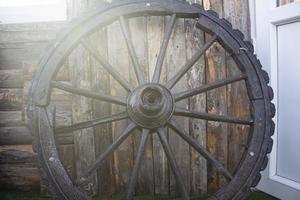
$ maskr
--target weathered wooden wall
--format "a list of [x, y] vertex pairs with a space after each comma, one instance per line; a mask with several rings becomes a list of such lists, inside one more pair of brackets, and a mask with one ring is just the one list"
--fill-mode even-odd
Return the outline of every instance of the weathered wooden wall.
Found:
[[[56, 32], [64, 24], [56, 23], [43, 24], [0, 25], [0, 145], [0, 184], [10, 188], [30, 190], [38, 188], [39, 178], [36, 166], [36, 157], [30, 146], [31, 139], [30, 134], [26, 126], [26, 108], [27, 92], [38, 58], [49, 41], [53, 39]], [[123, 121], [56, 136], [59, 143], [59, 153], [70, 176], [75, 178], [81, 175], [84, 171], [94, 160], [118, 135], [129, 122]], [[187, 118], [180, 121], [185, 129], [233, 172], [246, 146], [248, 127], [244, 126], [225, 123], [209, 122], [204, 120], [192, 120]], [[108, 195], [124, 191], [128, 182], [141, 135], [137, 132], [125, 142], [97, 172], [84, 188], [92, 194], [98, 193]], [[225, 181], [202, 156], [197, 153], [169, 129], [168, 139], [184, 177], [184, 181], [191, 193], [196, 194], [216, 191]], [[85, 49], [80, 46], [70, 56], [56, 79], [62, 81], [67, 81], [75, 86], [103, 92], [114, 95], [127, 94], [114, 79], [110, 77]], [[139, 174], [136, 192], [140, 194], [153, 194], [178, 195], [178, 190], [157, 135], [153, 134], [147, 145], [144, 155], [144, 163]], [[155, 65], [168, 17], [141, 17], [129, 20], [129, 26], [139, 61], [148, 80], [152, 77]], [[182, 106], [191, 109], [216, 114], [224, 114], [242, 116], [248, 116], [247, 110], [250, 104], [245, 96], [245, 89], [243, 84], [233, 84], [191, 98], [178, 103]], [[176, 22], [176, 28], [172, 34], [163, 68], [161, 82], [166, 82], [195, 51], [209, 39], [209, 35], [195, 29], [195, 21], [182, 19]], [[174, 91], [196, 87], [238, 73], [237, 68], [233, 61], [220, 45], [214, 44], [186, 75], [174, 89]], [[52, 98], [56, 107], [56, 125], [66, 125], [120, 111], [121, 107], [76, 96], [56, 89]], [[124, 76], [133, 84], [137, 83], [126, 45], [118, 21], [92, 35], [89, 39], [97, 49], [99, 54], [106, 58], [113, 66], [117, 66]], [[250, 40], [250, 20], [247, 0], [190, 0], [190, 2], [202, 4], [206, 9], [212, 9], [231, 22], [234, 28], [240, 29], [245, 35], [246, 39]], [[90, 0], [68, 0], [68, 15], [70, 19], [75, 17], [88, 8], [102, 1]], [[19, 172], [20, 163], [15, 159], [26, 160], [26, 169], [33, 179]], [[8, 177], [14, 177], [24, 182], [14, 181], [9, 182]], [[42, 190], [47, 186], [46, 182], [42, 180]]]
[[[39, 58], [50, 41], [54, 39], [57, 32], [64, 24], [56, 22], [52, 23], [10, 24], [4, 25], [0, 25], [0, 146], [0, 189], [7, 189], [32, 190], [39, 190], [40, 178], [38, 171], [36, 156], [31, 147], [31, 134], [27, 126], [26, 112], [26, 108], [28, 96], [28, 90], [33, 73], [36, 68]], [[66, 75], [62, 75], [57, 79], [64, 79]]]
[[[207, 147], [209, 151], [218, 158], [218, 160], [232, 172], [233, 172], [242, 156], [247, 144], [249, 128], [242, 125], [236, 125], [225, 123], [207, 122]], [[227, 87], [222, 87], [207, 93], [207, 112], [209, 113], [243, 117], [249, 116], [248, 110], [249, 108], [249, 100], [245, 96], [246, 89], [244, 85], [239, 83], [229, 84]], [[244, 34], [246, 40], [250, 40], [250, 23], [248, 1], [230, 0], [231, 1], [211, 0], [204, 0], [204, 9], [211, 9], [218, 13], [221, 18], [225, 18], [232, 23], [234, 29], [240, 29]], [[206, 53], [206, 81], [209, 82], [219, 79], [223, 79], [239, 73], [238, 69], [232, 58], [225, 51], [220, 45], [216, 44]], [[221, 186], [226, 183], [223, 177], [214, 170], [212, 166], [208, 165], [208, 191], [212, 192]]]

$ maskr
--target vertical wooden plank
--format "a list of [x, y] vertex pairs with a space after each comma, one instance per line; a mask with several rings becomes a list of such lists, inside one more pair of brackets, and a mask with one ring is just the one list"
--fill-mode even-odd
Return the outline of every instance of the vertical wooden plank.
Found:
[[[88, 128], [90, 129], [85, 129], [74, 132], [74, 156], [75, 160], [76, 174], [77, 178], [81, 176], [89, 166], [91, 166], [95, 159], [94, 139], [93, 132], [93, 128]], [[70, 78], [73, 86], [81, 88], [90, 89], [91, 86], [90, 81], [90, 64], [88, 59], [89, 55], [82, 46], [78, 46], [78, 48], [73, 51], [69, 57], [69, 68], [71, 77]], [[86, 98], [81, 96], [74, 95], [72, 99], [72, 122], [76, 123], [87, 120], [91, 118], [91, 99]], [[87, 1], [79, 0], [70, 0], [67, 2], [68, 8], [67, 12], [69, 20], [81, 14], [87, 7]], [[93, 195], [97, 194], [97, 177], [96, 172], [91, 175], [88, 182], [83, 187], [87, 192]]]
[[[115, 193], [115, 186], [114, 177], [112, 169], [113, 161], [112, 156], [100, 166], [97, 172], [98, 174], [98, 194], [109, 196]], [[91, 59], [91, 78], [92, 90], [96, 92], [100, 91], [110, 95], [110, 79], [109, 75], [99, 63], [95, 59]], [[100, 156], [109, 146], [112, 142], [111, 123], [107, 123], [109, 124], [104, 124], [94, 127], [95, 149], [96, 156]], [[107, 59], [107, 29], [102, 29], [93, 34], [90, 38], [91, 44], [94, 44], [98, 54]], [[111, 114], [111, 105], [110, 103], [93, 100], [92, 103], [92, 112], [93, 118], [100, 118]]]
[[[114, 177], [113, 166], [113, 155], [108, 159], [101, 165], [97, 171], [98, 187], [98, 194], [108, 196], [110, 196], [116, 193], [116, 186]], [[91, 87], [94, 92], [100, 91], [110, 95], [110, 77], [108, 73], [101, 66], [95, 59], [91, 59]], [[110, 145], [112, 142], [112, 125], [111, 123], [105, 124], [94, 127], [95, 148], [95, 152], [96, 156], [100, 156]], [[94, 44], [98, 54], [102, 56], [103, 58], [108, 59], [107, 29], [106, 28], [99, 30], [90, 37], [90, 44]], [[93, 118], [98, 118], [112, 114], [111, 113], [111, 104], [106, 102], [96, 101], [98, 100], [92, 100], [92, 114]], [[88, 0], [87, 4], [89, 8], [96, 6], [101, 3], [106, 2], [106, 0]]]
[[[140, 66], [148, 82], [149, 81], [148, 76], [148, 53], [147, 30], [147, 17], [137, 17], [139, 18], [134, 18], [129, 21], [129, 27], [133, 44], [135, 48], [139, 63]], [[152, 141], [152, 137], [149, 137], [148, 141], [145, 146], [145, 150], [142, 163], [137, 180], [136, 189], [136, 193], [139, 195], [154, 195], [154, 185], [153, 164]], [[134, 161], [137, 154], [137, 150], [140, 144], [141, 136], [141, 131], [136, 131], [133, 139], [134, 143]], [[133, 84], [137, 85], [136, 76], [133, 69], [133, 65], [131, 63], [130, 68], [130, 79]]]
[[[246, 148], [249, 135], [249, 126], [241, 125], [229, 124], [229, 134], [228, 157], [228, 167], [231, 172], [234, 172]], [[250, 40], [250, 25], [249, 6], [248, 1], [233, 0], [229, 1], [224, 1], [224, 10], [225, 18], [231, 22], [233, 26], [233, 28], [241, 30], [244, 34], [246, 40]], [[247, 96], [247, 90], [243, 82], [239, 82], [227, 86], [227, 94], [228, 110], [228, 114], [232, 116], [238, 116], [242, 118], [250, 117], [249, 108], [250, 104], [249, 100]], [[227, 55], [226, 57], [227, 73], [228, 77], [241, 73], [231, 56]]]
[[224, 1], [224, 7], [223, 5], [224, 14], [224, 18], [225, 18], [229, 21], [230, 21], [234, 29], [238, 29], [238, 30], [242, 31], [245, 37], [245, 40], [251, 41], [251, 30], [249, 5], [248, 0], [244, 1], [238, 0], [231, 0], [229, 1]]
[[[92, 128], [88, 128], [90, 129], [85, 129], [74, 132], [74, 156], [76, 168], [76, 174], [77, 178], [84, 174], [87, 168], [93, 164], [95, 160], [95, 150], [93, 130]], [[85, 51], [83, 47], [79, 45], [78, 48], [73, 51], [69, 57], [69, 68], [71, 77], [70, 77], [72, 85], [79, 88], [91, 89], [91, 78], [90, 63], [89, 54]], [[91, 119], [92, 115], [91, 114], [92, 108], [91, 99], [87, 98], [81, 96], [73, 95], [72, 102], [72, 122], [75, 123]], [[67, 12], [69, 20], [79, 15], [87, 9], [88, 2], [85, 0], [70, 0], [67, 2], [68, 8]], [[95, 172], [89, 177], [89, 181], [83, 187], [89, 194], [94, 195], [97, 193], [97, 173]]]
[[[160, 143], [157, 133], [153, 133], [153, 160], [154, 182], [154, 190], [155, 194], [160, 195], [167, 195], [169, 192], [169, 174], [168, 165], [164, 151]], [[156, 17], [148, 17], [147, 24], [148, 51], [149, 75], [148, 79], [151, 80], [153, 76], [157, 58], [159, 53], [160, 46], [163, 38], [164, 32], [164, 17]], [[161, 77], [165, 83], [166, 77], [166, 66], [164, 61], [162, 76]]]
[[[210, 153], [214, 156], [226, 167], [227, 161], [227, 129], [228, 125], [225, 123], [211, 122], [210, 120], [207, 124], [207, 131], [208, 137], [207, 146]], [[225, 55], [223, 50], [218, 44], [213, 46], [211, 50], [208, 51], [207, 56], [207, 83], [217, 80], [226, 78]], [[207, 112], [214, 114], [225, 115], [227, 114], [226, 95], [226, 87], [222, 87], [209, 92], [207, 92]], [[212, 173], [209, 173], [208, 182], [208, 191], [214, 191], [220, 187], [221, 181], [224, 180], [222, 176], [216, 172], [216, 170], [209, 164], [208, 170]]]
[[[173, 77], [185, 63], [187, 55], [186, 56], [185, 34], [184, 19], [178, 18], [174, 27], [173, 33], [170, 40], [166, 56], [167, 66], [167, 78], [169, 79]], [[190, 172], [185, 169], [190, 169], [190, 160], [189, 145], [178, 136], [173, 130], [169, 129], [169, 143], [174, 154], [174, 156], [182, 173], [184, 184], [187, 190], [190, 191]], [[174, 175], [170, 170], [170, 194], [176, 196], [180, 195], [180, 190], [177, 184]], [[187, 76], [185, 75], [174, 87], [171, 92], [177, 92], [185, 90], [188, 88], [187, 83]], [[175, 117], [176, 121], [184, 127], [188, 132], [188, 119], [181, 117]], [[175, 104], [184, 107], [188, 108], [188, 100], [183, 100]]]
[[[227, 133], [228, 125], [225, 123], [221, 123], [209, 121], [207, 123], [207, 147], [210, 153], [214, 156], [225, 166], [227, 165], [227, 154], [228, 150], [227, 145], [228, 141]], [[225, 50], [220, 45], [216, 43], [207, 51], [206, 56], [206, 77], [207, 83], [218, 80], [226, 78]], [[226, 87], [223, 87], [207, 92], [207, 112], [212, 114], [225, 115], [227, 114], [226, 95]], [[227, 182], [226, 181], [223, 176], [216, 172], [216, 171], [209, 162], [208, 167], [208, 192], [214, 192], [222, 185]], [[205, 4], [204, 5], [215, 11], [222, 17], [223, 15], [223, 0], [210, 0], [207, 2], [204, 0]], [[210, 36], [206, 35], [206, 39]]]
[[[117, 69], [121, 73], [123, 77], [129, 80], [129, 57], [128, 52], [125, 41], [123, 37], [120, 25], [118, 21], [117, 21], [107, 27], [108, 35], [108, 59], [111, 65]], [[115, 151], [114, 156], [114, 166], [113, 166], [116, 184], [119, 192], [124, 192], [128, 184], [129, 179], [131, 172], [133, 160], [132, 150], [132, 138], [130, 135], [125, 142]], [[129, 123], [125, 120], [120, 121], [112, 123], [112, 131], [113, 139], [116, 139], [126, 127]], [[111, 78], [111, 95], [127, 96], [128, 94], [117, 81]], [[121, 111], [125, 111], [125, 106], [112, 105], [112, 113], [116, 113]]]
[[[112, 195], [115, 191], [115, 185], [113, 173], [112, 169], [113, 161], [111, 156], [106, 162], [101, 165], [97, 171], [98, 177], [98, 194], [107, 196]], [[93, 74], [91, 82], [93, 91], [101, 91], [108, 94], [110, 93], [110, 82], [109, 75], [101, 66], [98, 62], [92, 59], [91, 72]], [[94, 127], [95, 146], [95, 150], [96, 156], [100, 156], [112, 142], [111, 123]], [[90, 39], [91, 44], [96, 44], [95, 47], [98, 51], [97, 53], [106, 59], [108, 58], [107, 51], [107, 32], [106, 28], [95, 32]], [[111, 114], [111, 104], [94, 100], [92, 102], [93, 118], [99, 118]], [[99, 3], [103, 2], [103, 0], [98, 1], [96, 0], [88, 0], [89, 8]]]
[[[76, 172], [78, 178], [85, 172], [87, 168], [93, 164], [95, 160], [95, 156], [93, 128], [86, 129], [80, 130], [74, 132], [75, 157], [76, 163]], [[69, 57], [70, 68], [71, 74], [71, 81], [73, 86], [79, 88], [89, 89], [90, 91], [91, 85], [90, 79], [91, 79], [90, 63], [88, 58], [89, 54], [84, 50], [82, 46], [78, 46], [78, 48], [72, 52], [72, 53]], [[91, 119], [92, 115], [92, 108], [91, 99], [81, 96], [73, 95], [72, 102], [72, 115], [73, 123], [77, 123]], [[96, 194], [97, 190], [97, 177], [96, 172], [89, 177], [89, 182], [83, 187], [91, 194]]]
[[75, 180], [76, 176], [76, 172], [74, 160], [74, 146], [73, 144], [70, 144], [66, 145], [59, 145], [58, 147], [59, 157], [60, 157], [63, 164], [69, 176], [74, 180]]
[[[204, 158], [196, 151], [191, 147], [190, 150], [191, 161], [190, 172], [190, 177], [191, 189], [190, 191], [192, 195], [204, 195], [207, 191], [207, 163], [205, 158]], [[187, 19], [185, 21], [186, 41], [186, 45], [187, 59], [190, 59], [196, 51], [200, 47], [204, 45], [204, 32], [196, 28], [196, 21]], [[205, 84], [205, 60], [203, 56], [188, 73], [188, 87], [191, 89]], [[202, 146], [206, 147], [206, 121], [194, 119], [189, 119], [189, 125], [190, 135], [199, 142]], [[197, 95], [189, 99], [189, 109], [195, 111], [206, 112], [206, 95], [204, 92], [203, 94]], [[197, 1], [193, 3], [202, 3]]]

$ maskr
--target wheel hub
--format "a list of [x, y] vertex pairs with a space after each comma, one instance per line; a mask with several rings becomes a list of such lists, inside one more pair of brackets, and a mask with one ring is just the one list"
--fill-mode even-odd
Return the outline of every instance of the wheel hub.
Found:
[[135, 123], [144, 128], [151, 128], [149, 129], [157, 128], [165, 124], [169, 120], [173, 113], [174, 109], [174, 101], [173, 97], [171, 93], [168, 89], [163, 86], [159, 84], [155, 84], [151, 83], [152, 84], [146, 84], [138, 87], [130, 94], [128, 98], [127, 105], [128, 113], [130, 117]]

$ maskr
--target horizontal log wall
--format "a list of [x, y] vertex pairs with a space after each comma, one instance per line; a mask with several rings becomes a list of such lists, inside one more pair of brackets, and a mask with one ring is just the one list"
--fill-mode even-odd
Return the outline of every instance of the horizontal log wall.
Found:
[[[28, 91], [34, 71], [41, 56], [45, 49], [55, 37], [57, 32], [65, 24], [61, 22], [50, 22], [46, 23], [12, 24], [0, 25], [0, 189], [13, 189], [29, 191], [40, 189], [40, 177], [37, 165], [37, 156], [33, 151], [31, 146], [32, 136], [27, 125], [26, 109], [28, 97]], [[71, 109], [65, 106], [66, 97], [58, 94], [55, 98], [65, 110]], [[73, 137], [65, 136], [58, 138], [59, 143], [68, 144], [73, 144]], [[63, 73], [57, 77], [60, 80], [68, 80], [68, 73]], [[60, 111], [58, 114], [61, 119], [65, 119], [66, 115], [64, 111]]]
[[40, 179], [39, 172], [37, 166], [37, 159], [36, 155], [33, 151], [31, 145], [13, 145], [5, 146], [1, 145], [0, 148], [0, 188], [3, 190], [7, 189], [8, 190], [12, 190], [31, 191], [38, 190], [40, 186]]

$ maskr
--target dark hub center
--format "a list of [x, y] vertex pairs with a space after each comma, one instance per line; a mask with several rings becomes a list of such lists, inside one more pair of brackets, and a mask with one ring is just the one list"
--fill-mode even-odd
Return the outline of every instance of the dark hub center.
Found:
[[167, 122], [167, 121], [171, 116], [173, 112], [174, 108], [174, 103], [173, 98], [169, 90], [163, 86], [158, 84], [147, 84], [138, 87], [132, 92], [128, 98], [128, 113], [131, 119], [139, 125], [145, 128], [155, 128], [159, 127]]
[[159, 90], [155, 87], [148, 87], [150, 88], [145, 88], [142, 93], [142, 97], [143, 103], [151, 105], [154, 105], [160, 103], [162, 99], [162, 95], [160, 90]]
[[144, 88], [141, 92], [139, 105], [143, 113], [147, 115], [152, 115], [156, 114], [160, 111], [163, 106], [164, 102], [165, 99], [163, 95], [163, 91], [159, 88], [157, 87], [153, 87], [149, 86], [149, 87]]

